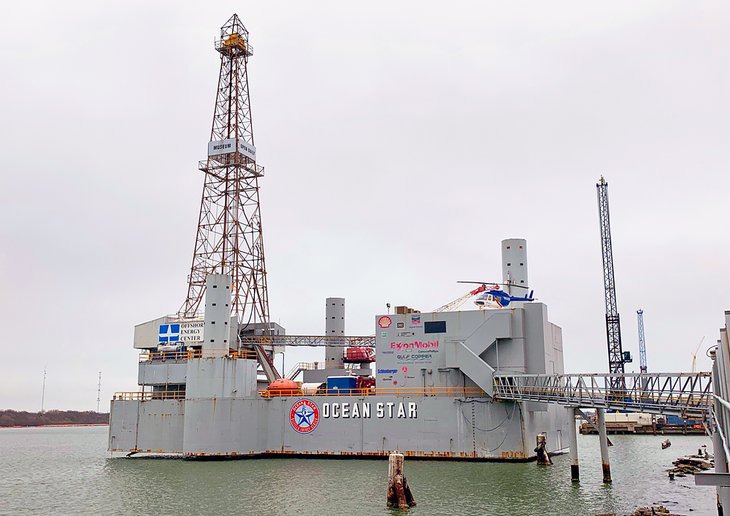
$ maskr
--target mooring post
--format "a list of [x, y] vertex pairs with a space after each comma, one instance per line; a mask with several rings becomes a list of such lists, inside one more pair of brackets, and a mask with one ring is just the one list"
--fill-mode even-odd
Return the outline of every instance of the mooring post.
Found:
[[597, 422], [599, 434], [600, 448], [604, 483], [612, 483], [608, 450], [608, 443], [605, 416], [605, 410], [600, 408], [596, 409], [597, 417]]
[[570, 442], [571, 475], [571, 479], [574, 483], [579, 481], [579, 461], [578, 457], [576, 419], [575, 420], [576, 413], [574, 408], [570, 407], [568, 409], [570, 424], [570, 430], [569, 434]]
[[389, 454], [389, 467], [387, 497], [387, 507], [392, 508], [407, 508], [417, 505], [408, 485], [404, 472], [404, 455], [397, 452]]
[[551, 465], [553, 464], [548, 452], [546, 444], [546, 435], [543, 433], [539, 433], [536, 438], [536, 443], [537, 445], [535, 449], [536, 455], [537, 465]]

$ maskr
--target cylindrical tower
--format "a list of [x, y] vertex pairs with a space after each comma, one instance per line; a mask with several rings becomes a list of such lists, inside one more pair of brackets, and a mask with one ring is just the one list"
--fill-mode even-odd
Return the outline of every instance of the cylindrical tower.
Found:
[[[345, 299], [337, 297], [326, 298], [326, 315], [325, 334], [329, 337], [344, 337], [345, 333]], [[343, 368], [343, 353], [344, 349], [341, 347], [326, 347], [325, 362], [327, 368]]]
[[503, 283], [507, 284], [504, 291], [513, 296], [523, 296], [527, 294], [528, 285], [528, 278], [526, 240], [522, 239], [513, 238], [511, 239], [506, 239], [502, 241], [502, 273]]

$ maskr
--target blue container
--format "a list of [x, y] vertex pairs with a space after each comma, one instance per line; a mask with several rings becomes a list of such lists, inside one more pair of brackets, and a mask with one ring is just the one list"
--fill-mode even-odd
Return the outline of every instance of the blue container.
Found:
[[332, 395], [335, 394], [354, 394], [356, 388], [357, 378], [353, 376], [332, 376], [327, 378], [327, 386], [328, 394]]
[[680, 418], [679, 416], [671, 415], [667, 415], [666, 418], [666, 423], [672, 425], [680, 425], [691, 426], [695, 424], [701, 424], [701, 421], [688, 420]]

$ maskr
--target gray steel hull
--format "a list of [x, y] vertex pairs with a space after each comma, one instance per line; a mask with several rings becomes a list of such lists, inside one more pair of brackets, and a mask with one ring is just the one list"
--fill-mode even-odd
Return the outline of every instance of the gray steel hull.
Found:
[[[534, 457], [535, 440], [538, 433], [547, 433], [549, 451], [559, 453], [567, 444], [570, 419], [564, 408], [553, 406], [541, 411], [532, 411], [518, 403], [492, 401], [487, 398], [458, 398], [442, 396], [377, 396], [338, 396], [218, 398], [186, 400], [112, 401], [109, 449], [114, 452], [176, 454], [191, 458], [221, 458], [271, 456], [295, 456], [380, 457], [396, 450], [412, 457], [484, 460], [528, 460]], [[307, 399], [318, 411], [316, 427], [301, 432], [292, 413], [297, 401]]]

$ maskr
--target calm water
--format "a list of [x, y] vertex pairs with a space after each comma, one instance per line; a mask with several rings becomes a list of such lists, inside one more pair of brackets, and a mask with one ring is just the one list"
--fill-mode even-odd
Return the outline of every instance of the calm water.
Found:
[[[360, 460], [269, 459], [210, 462], [109, 458], [106, 427], [0, 429], [0, 514], [282, 514], [303, 515], [332, 514], [392, 514], [385, 507], [387, 460]], [[661, 503], [684, 515], [714, 515], [714, 488], [696, 487], [691, 477], [669, 481], [665, 471], [678, 456], [696, 451], [701, 444], [711, 445], [708, 437], [674, 435], [670, 449], [660, 450], [661, 436], [612, 436], [611, 458], [614, 483], [609, 486], [602, 485], [597, 436], [579, 436], [582, 481], [579, 486], [571, 485], [568, 455], [555, 458], [553, 467], [537, 467], [535, 463], [517, 464], [420, 461], [406, 459], [406, 474], [419, 506], [407, 512], [411, 516], [436, 514], [491, 515], [593, 515], [599, 512], [629, 512], [639, 504]]]

